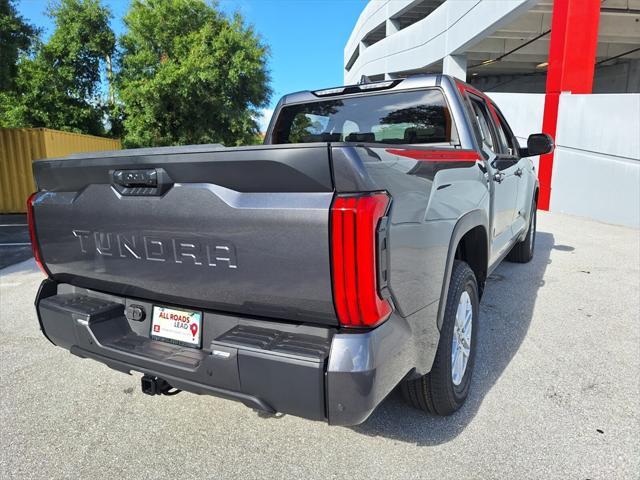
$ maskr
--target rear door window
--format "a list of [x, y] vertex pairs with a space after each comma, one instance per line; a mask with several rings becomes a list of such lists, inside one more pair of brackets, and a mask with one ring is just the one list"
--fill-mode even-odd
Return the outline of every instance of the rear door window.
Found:
[[515, 138], [503, 115], [495, 105], [492, 105], [498, 117], [499, 121], [497, 128], [501, 145], [505, 154], [509, 156], [518, 156], [518, 149]]
[[472, 95], [468, 96], [471, 108], [472, 122], [478, 127], [474, 129], [479, 144], [484, 145], [494, 153], [500, 153], [496, 136], [493, 130], [491, 116], [488, 110], [486, 103], [482, 100]]

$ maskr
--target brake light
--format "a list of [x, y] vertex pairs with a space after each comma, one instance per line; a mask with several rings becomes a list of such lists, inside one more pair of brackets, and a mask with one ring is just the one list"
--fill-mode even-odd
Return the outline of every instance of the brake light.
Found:
[[384, 193], [356, 196], [339, 196], [335, 198], [331, 210], [332, 234], [331, 238], [332, 248], [333, 283], [334, 301], [340, 325], [347, 327], [373, 327], [387, 319], [392, 310], [389, 302], [381, 298], [378, 286], [377, 251], [376, 238], [379, 221], [385, 215], [389, 202], [389, 197]]
[[35, 198], [39, 192], [35, 192], [31, 194], [27, 200], [27, 212], [28, 224], [30, 239], [31, 244], [34, 258], [38, 266], [43, 273], [48, 277], [49, 275], [42, 262], [38, 244], [35, 233], [35, 225], [33, 207], [33, 202]]

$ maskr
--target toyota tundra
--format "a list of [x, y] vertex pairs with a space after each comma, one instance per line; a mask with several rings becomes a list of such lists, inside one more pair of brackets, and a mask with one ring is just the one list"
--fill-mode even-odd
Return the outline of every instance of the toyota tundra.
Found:
[[410, 405], [441, 416], [457, 411], [467, 397], [478, 346], [479, 304], [489, 275], [503, 259], [526, 264], [534, 254], [538, 184], [531, 157], [552, 151], [554, 141], [546, 134], [535, 134], [521, 147], [495, 102], [469, 85], [445, 75], [428, 75], [289, 94], [278, 103], [262, 145], [228, 148], [217, 144], [122, 150], [35, 161], [32, 167], [39, 190], [28, 199], [28, 217], [35, 259], [46, 276], [34, 301], [42, 333], [55, 345], [124, 373], [139, 372], [144, 393], [169, 395], [184, 391], [228, 398], [263, 412], [281, 412], [343, 426], [363, 422], [397, 385]]

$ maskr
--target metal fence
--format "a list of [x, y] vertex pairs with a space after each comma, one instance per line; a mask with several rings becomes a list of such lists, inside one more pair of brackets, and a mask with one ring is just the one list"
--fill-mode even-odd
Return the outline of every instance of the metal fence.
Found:
[[74, 153], [122, 149], [120, 140], [40, 128], [8, 129], [0, 128], [0, 213], [25, 213], [25, 203], [27, 198], [35, 189], [32, 172], [32, 161], [37, 159], [61, 157]]

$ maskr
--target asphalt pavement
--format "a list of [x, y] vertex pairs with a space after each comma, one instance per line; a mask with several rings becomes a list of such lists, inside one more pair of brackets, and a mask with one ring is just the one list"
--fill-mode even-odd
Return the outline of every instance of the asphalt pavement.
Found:
[[351, 428], [334, 427], [289, 416], [266, 417], [232, 401], [183, 393], [173, 397], [147, 397], [139, 389], [140, 375], [126, 376], [93, 361], [80, 359], [51, 344], [40, 334], [32, 302], [42, 276], [31, 259], [0, 271], [0, 478], [38, 479], [145, 478], [229, 478], [372, 479], [403, 478], [448, 479], [497, 478], [628, 479], [640, 476], [640, 327], [640, 231], [561, 215], [540, 213], [536, 254], [531, 264], [501, 264], [488, 283], [482, 304], [478, 354], [470, 397], [462, 409], [448, 418], [436, 418], [407, 407], [394, 392], [363, 425]]

